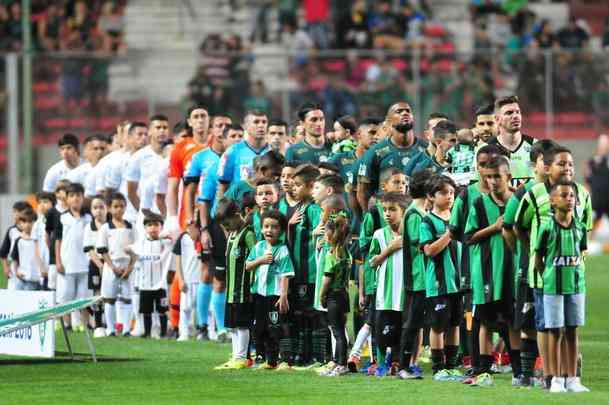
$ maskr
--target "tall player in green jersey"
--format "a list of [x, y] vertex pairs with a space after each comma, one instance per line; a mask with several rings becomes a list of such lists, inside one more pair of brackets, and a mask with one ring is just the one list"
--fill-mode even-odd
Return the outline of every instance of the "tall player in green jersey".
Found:
[[385, 123], [390, 129], [389, 136], [372, 147], [364, 154], [358, 169], [357, 199], [362, 211], [366, 211], [370, 197], [376, 193], [380, 187], [379, 175], [384, 170], [391, 167], [403, 169], [408, 165], [412, 167], [411, 172], [424, 168], [412, 163], [411, 160], [420, 161], [424, 164], [429, 162], [424, 152], [425, 148], [424, 141], [415, 137], [413, 129], [414, 123], [414, 116], [410, 104], [403, 102], [398, 102], [390, 107], [387, 113]]
[[425, 276], [427, 315], [431, 327], [430, 336], [432, 367], [435, 380], [452, 380], [457, 377], [456, 367], [459, 341], [459, 325], [463, 315], [460, 288], [460, 269], [461, 243], [451, 239], [448, 223], [456, 189], [455, 183], [448, 176], [440, 175], [430, 179], [427, 195], [432, 205], [431, 212], [422, 219], [419, 240], [420, 249], [427, 255]]
[[324, 135], [325, 123], [325, 116], [320, 105], [308, 102], [302, 106], [298, 112], [298, 116], [305, 133], [303, 140], [290, 146], [286, 151], [285, 157], [287, 161], [295, 161], [302, 164], [307, 163], [316, 164], [327, 161], [331, 154], [331, 148], [327, 142]]
[[231, 329], [233, 350], [231, 360], [218, 368], [221, 369], [238, 369], [248, 367], [246, 358], [250, 339], [250, 329], [253, 325], [254, 315], [254, 306], [251, 288], [252, 273], [246, 271], [245, 262], [256, 242], [256, 238], [253, 229], [243, 218], [239, 211], [239, 205], [233, 200], [223, 197], [216, 206], [216, 219], [229, 233], [227, 242], [226, 267], [226, 288], [227, 298], [226, 302], [227, 308], [225, 322], [225, 326]]
[[[584, 325], [585, 311], [585, 298], [584, 257], [587, 246], [587, 227], [575, 218], [574, 211], [577, 196], [574, 184], [569, 182], [557, 182], [551, 187], [551, 202], [554, 213], [552, 217], [542, 218], [533, 249], [536, 259], [536, 269], [543, 280], [543, 302], [545, 327], [549, 329], [547, 360], [549, 364], [551, 380], [550, 392], [586, 392], [590, 390], [582, 385], [577, 375], [578, 349], [577, 327]], [[566, 351], [562, 351], [560, 341], [563, 328]], [[562, 377], [566, 373], [567, 378]]]
[[506, 204], [511, 196], [509, 166], [507, 158], [501, 156], [487, 164], [484, 170], [484, 177], [489, 189], [489, 193], [484, 193], [474, 200], [467, 222], [465, 232], [468, 243], [471, 247], [470, 253], [472, 290], [472, 300], [475, 307], [475, 317], [481, 321], [479, 336], [480, 344], [480, 366], [477, 373], [489, 373], [493, 362], [492, 351], [492, 330], [507, 327], [509, 331], [509, 346], [513, 375], [513, 384], [520, 385], [520, 330], [513, 330], [513, 294], [514, 290], [513, 257], [502, 235], [503, 216]]
[[495, 118], [497, 125], [498, 132], [496, 137], [490, 139], [488, 143], [496, 145], [504, 150], [510, 160], [510, 165], [513, 185], [517, 186], [534, 177], [533, 171], [529, 164], [530, 158], [530, 151], [536, 139], [521, 132], [522, 122], [522, 116], [517, 96], [510, 96], [501, 98], [495, 101]]

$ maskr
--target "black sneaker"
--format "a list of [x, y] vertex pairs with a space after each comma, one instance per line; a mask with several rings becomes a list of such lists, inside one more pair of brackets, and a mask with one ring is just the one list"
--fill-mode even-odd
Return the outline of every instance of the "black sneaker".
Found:
[[209, 333], [207, 328], [206, 326], [201, 328], [200, 328], [198, 333], [196, 337], [196, 340], [201, 341], [209, 341]]

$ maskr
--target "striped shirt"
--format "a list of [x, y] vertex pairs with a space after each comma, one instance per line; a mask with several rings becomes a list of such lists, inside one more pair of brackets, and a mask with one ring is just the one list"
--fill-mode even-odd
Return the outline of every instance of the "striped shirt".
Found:
[[138, 269], [137, 274], [136, 284], [141, 291], [152, 291], [164, 288], [166, 265], [170, 259], [171, 249], [171, 241], [167, 240], [151, 240], [145, 237], [139, 239], [135, 244], [130, 247], [137, 256], [137, 260], [136, 264]]
[[265, 241], [259, 241], [250, 252], [247, 261], [253, 261], [265, 255], [269, 249], [273, 256], [273, 262], [270, 264], [264, 264], [257, 267], [254, 271], [254, 279], [251, 288], [251, 292], [263, 296], [279, 296], [281, 292], [281, 281], [282, 277], [290, 277], [294, 276], [294, 267], [291, 260], [287, 246], [282, 244], [271, 246]]
[[251, 290], [252, 273], [245, 270], [246, 260], [251, 250], [256, 243], [256, 238], [251, 226], [247, 226], [237, 232], [232, 232], [229, 236], [227, 242], [226, 283], [227, 299], [227, 303], [232, 304], [250, 302]]
[[[404, 258], [402, 249], [399, 249], [390, 255], [383, 263], [378, 266], [377, 271], [376, 310], [385, 310], [402, 311], [404, 308]], [[402, 236], [399, 234], [395, 234], [388, 225], [376, 231], [373, 236], [370, 249], [368, 256], [368, 260], [381, 253], [382, 250], [387, 248], [391, 241]]]

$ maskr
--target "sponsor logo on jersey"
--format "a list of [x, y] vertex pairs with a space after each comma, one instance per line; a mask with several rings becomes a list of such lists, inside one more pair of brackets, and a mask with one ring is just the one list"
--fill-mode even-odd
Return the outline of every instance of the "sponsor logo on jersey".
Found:
[[579, 256], [558, 256], [554, 258], [553, 262], [553, 266], [555, 267], [574, 266], [578, 266], [581, 262], [581, 257]]

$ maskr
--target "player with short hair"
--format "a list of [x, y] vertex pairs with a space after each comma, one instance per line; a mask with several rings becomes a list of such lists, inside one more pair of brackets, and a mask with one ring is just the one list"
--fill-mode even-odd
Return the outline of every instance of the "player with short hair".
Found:
[[19, 214], [17, 226], [20, 230], [20, 235], [15, 241], [10, 255], [14, 265], [14, 274], [17, 282], [14, 290], [32, 291], [36, 291], [41, 289], [46, 270], [41, 257], [38, 245], [38, 241], [33, 237], [32, 232], [37, 216], [34, 210], [29, 208]]
[[295, 161], [303, 164], [305, 163], [316, 164], [327, 161], [331, 154], [331, 148], [326, 139], [324, 134], [325, 124], [325, 116], [323, 111], [321, 105], [311, 102], [305, 102], [300, 108], [298, 112], [298, 117], [303, 128], [304, 132], [304, 138], [303, 140], [288, 147], [285, 156], [287, 161]]
[[80, 156], [80, 150], [79, 152], [80, 143], [78, 137], [71, 133], [66, 133], [59, 138], [57, 145], [62, 159], [48, 169], [43, 181], [42, 191], [49, 192], [54, 192], [58, 182], [66, 177], [68, 173], [75, 169], [83, 163], [84, 163]]
[[284, 156], [287, 150], [288, 145], [288, 135], [287, 137], [288, 124], [282, 120], [274, 119], [269, 122], [268, 126], [267, 135], [267, 142], [271, 147], [271, 148], [279, 153]]

